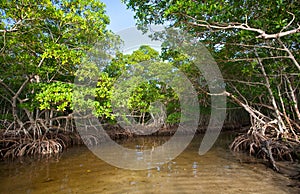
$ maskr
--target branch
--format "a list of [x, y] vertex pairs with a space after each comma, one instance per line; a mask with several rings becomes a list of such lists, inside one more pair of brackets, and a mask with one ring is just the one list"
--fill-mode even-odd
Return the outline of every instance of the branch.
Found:
[[220, 96], [224, 95], [231, 98], [232, 100], [246, 111], [248, 112], [250, 116], [251, 116], [263, 124], [265, 124], [264, 125], [269, 123], [273, 121], [271, 120], [275, 121], [274, 120], [263, 114], [257, 110], [247, 104], [244, 103], [236, 97], [231, 93], [226, 91], [222, 91], [224, 92], [212, 94], [207, 92], [208, 95], [213, 96]]
[[286, 51], [285, 49], [275, 47], [262, 45], [252, 45], [237, 43], [230, 43], [222, 42], [222, 44], [224, 44], [236, 46], [247, 47], [258, 48], [273, 49], [273, 50]]
[[[284, 26], [280, 32], [281, 32], [286, 29], [293, 23], [295, 19], [295, 15], [292, 13], [288, 11], [286, 12], [291, 15], [292, 15], [292, 20], [285, 26]], [[299, 25], [299, 27], [300, 27], [300, 26]]]
[[[236, 59], [231, 59], [223, 60], [219, 60], [217, 61], [224, 62], [231, 62], [246, 61], [257, 61], [257, 58], [240, 58]], [[264, 61], [262, 60], [275, 59], [290, 59], [290, 56], [276, 56], [272, 57], [263, 57], [259, 59], [261, 60]]]
[[251, 86], [255, 86], [259, 85], [266, 86], [265, 83], [257, 82], [244, 81], [240, 80], [228, 79], [224, 79], [224, 81], [231, 82], [235, 82], [245, 84]]
[[20, 87], [17, 92], [16, 92], [14, 97], [18, 99], [19, 101], [19, 96], [27, 84], [28, 82], [29, 84], [29, 82], [31, 78], [32, 77], [27, 77], [25, 81], [24, 81]]
[[250, 27], [247, 23], [237, 23], [219, 24], [211, 24], [203, 20], [199, 20], [186, 14], [180, 13], [182, 15], [195, 21], [193, 22], [188, 22], [186, 23], [194, 26], [203, 27], [210, 29], [220, 29], [224, 30], [229, 29], [238, 29], [250, 31], [255, 32], [259, 34], [256, 38], [269, 39], [276, 39], [292, 34], [299, 33], [300, 31], [300, 25], [298, 25], [298, 28], [292, 30], [286, 31], [283, 32], [283, 30], [287, 28], [291, 23], [293, 20], [278, 33], [272, 34], [267, 34], [264, 30]]
[[0, 30], [0, 33], [13, 32], [15, 32], [19, 30], [17, 28], [13, 28], [11, 29], [5, 30], [7, 29], [3, 30]]
[[292, 53], [291, 52], [280, 39], [278, 39], [279, 43], [283, 46], [284, 50], [289, 54], [289, 58], [291, 59], [298, 69], [300, 72], [300, 65], [299, 64]]
[[[260, 103], [253, 103], [253, 105], [258, 106], [264, 107], [273, 111], [275, 110], [273, 106], [272, 108], [272, 106]], [[294, 125], [295, 125], [297, 129], [300, 129], [300, 127], [298, 123], [292, 119], [288, 117], [287, 119], [290, 121], [288, 122], [290, 122]], [[281, 116], [283, 116], [283, 113], [280, 112]]]
[[0, 94], [1, 98], [2, 98], [7, 101], [11, 104], [12, 104], [12, 101], [10, 100], [6, 97], [4, 95]]
[[271, 119], [269, 118], [258, 111], [247, 105], [243, 103], [237, 98], [232, 94], [226, 91], [222, 93], [224, 94], [222, 95], [225, 95], [229, 97], [235, 102], [246, 110], [251, 116], [259, 121], [263, 124], [264, 124], [268, 123], [264, 120], [264, 118], [267, 119]]
[[260, 66], [262, 73], [263, 76], [265, 80], [266, 87], [270, 96], [272, 104], [275, 110], [276, 115], [278, 122], [278, 126], [281, 133], [283, 133], [286, 128], [284, 123], [280, 115], [280, 112], [276, 102], [275, 97], [271, 88], [270, 80], [269, 79], [266, 72], [262, 62], [261, 57], [260, 59], [257, 52], [255, 49], [255, 54], [257, 58], [257, 61]]
[[0, 49], [0, 53], [3, 53], [5, 49], [6, 45], [6, 30], [3, 34], [3, 46], [1, 50]]
[[0, 33], [13, 32], [19, 31], [18, 30], [17, 25], [19, 25], [23, 20], [24, 22], [25, 17], [24, 19], [21, 19], [15, 23], [13, 27], [10, 29], [8, 29], [0, 30]]
[[298, 107], [298, 100], [295, 94], [294, 95], [295, 90], [293, 89], [292, 84], [288, 77], [285, 74], [284, 77], [287, 83], [288, 87], [290, 91], [289, 93], [292, 99], [293, 103], [293, 107], [298, 119], [299, 121], [300, 119], [300, 113]]

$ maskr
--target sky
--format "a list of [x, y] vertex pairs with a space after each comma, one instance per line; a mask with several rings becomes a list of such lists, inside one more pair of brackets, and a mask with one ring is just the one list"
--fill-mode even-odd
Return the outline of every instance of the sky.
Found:
[[101, 0], [105, 5], [106, 3], [106, 13], [109, 17], [110, 19], [110, 23], [107, 28], [111, 30], [115, 33], [118, 34], [123, 41], [124, 45], [121, 49], [124, 53], [129, 54], [131, 53], [142, 45], [148, 45], [160, 52], [160, 50], [161, 42], [157, 41], [153, 41], [149, 38], [147, 34], [143, 34], [135, 28], [134, 12], [126, 9], [126, 5], [122, 3], [121, 4], [121, 0]]
[[[147, 36], [150, 34], [144, 34], [140, 31], [136, 29], [135, 24], [134, 16], [134, 12], [126, 9], [126, 5], [120, 2], [122, 0], [101, 0], [106, 6], [106, 13], [110, 19], [110, 23], [107, 27], [107, 29], [111, 30], [115, 33], [120, 36], [124, 43], [121, 47], [122, 52], [126, 54], [131, 54], [134, 50], [138, 49], [142, 45], [148, 45], [150, 46], [159, 52], [161, 51], [161, 42], [157, 41], [153, 41]], [[156, 30], [156, 27], [152, 28]]]
[[108, 30], [109, 29], [116, 33], [117, 32], [126, 28], [133, 27], [135, 26], [134, 15], [134, 14], [131, 10], [127, 10], [125, 4], [121, 3], [121, 0], [101, 0], [102, 2], [106, 4], [106, 13], [110, 18], [110, 25], [108, 26]]

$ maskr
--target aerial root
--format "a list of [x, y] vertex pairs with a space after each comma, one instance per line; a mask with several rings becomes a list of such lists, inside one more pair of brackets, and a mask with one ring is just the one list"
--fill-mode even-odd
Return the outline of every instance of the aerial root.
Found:
[[279, 171], [278, 166], [277, 168], [275, 160], [276, 161], [284, 160], [293, 161], [294, 148], [292, 144], [286, 140], [282, 139], [278, 139], [266, 136], [256, 131], [252, 131], [251, 133], [244, 134], [237, 136], [233, 142], [230, 146], [230, 149], [234, 151], [235, 152], [243, 151], [248, 153], [249, 155], [253, 155], [259, 158], [268, 159], [271, 165], [274, 170]]
[[60, 153], [67, 147], [71, 145], [80, 144], [81, 140], [79, 135], [73, 135], [62, 133], [58, 133], [56, 134], [45, 134], [37, 138], [33, 138], [30, 136], [24, 135], [1, 135], [0, 144], [0, 157], [7, 158], [13, 158], [28, 155], [45, 155], [49, 156], [54, 155]]

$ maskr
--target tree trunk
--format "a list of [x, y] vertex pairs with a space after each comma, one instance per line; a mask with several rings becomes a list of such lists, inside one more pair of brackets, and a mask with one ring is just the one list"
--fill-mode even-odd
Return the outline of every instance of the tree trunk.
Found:
[[265, 71], [265, 69], [260, 58], [259, 57], [256, 51], [255, 52], [256, 56], [262, 72], [262, 74], [265, 80], [267, 89], [270, 96], [272, 105], [275, 111], [276, 116], [277, 120], [277, 123], [280, 133], [283, 134], [286, 132], [286, 128], [285, 123], [284, 123], [279, 110], [273, 93], [269, 79]]

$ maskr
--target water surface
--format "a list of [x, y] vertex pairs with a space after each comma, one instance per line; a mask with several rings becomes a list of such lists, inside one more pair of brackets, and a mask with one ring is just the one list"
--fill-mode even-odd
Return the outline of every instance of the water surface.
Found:
[[[282, 175], [278, 174], [267, 168], [263, 165], [256, 162], [250, 162], [244, 157], [236, 157], [228, 150], [228, 145], [232, 138], [232, 134], [222, 134], [213, 148], [206, 154], [202, 156], [197, 155], [202, 136], [196, 136], [188, 148], [180, 155], [175, 159], [154, 169], [135, 171], [120, 169], [105, 163], [94, 155], [84, 146], [70, 148], [57, 158], [45, 159], [25, 159], [12, 162], [6, 161], [0, 163], [0, 193], [37, 193], [41, 194], [60, 193], [148, 193], [254, 193], [300, 193], [300, 188], [291, 187], [292, 181]], [[127, 147], [143, 149], [151, 146], [160, 144], [167, 141], [168, 137], [148, 137], [144, 138], [137, 138], [124, 141], [121, 144]]]

